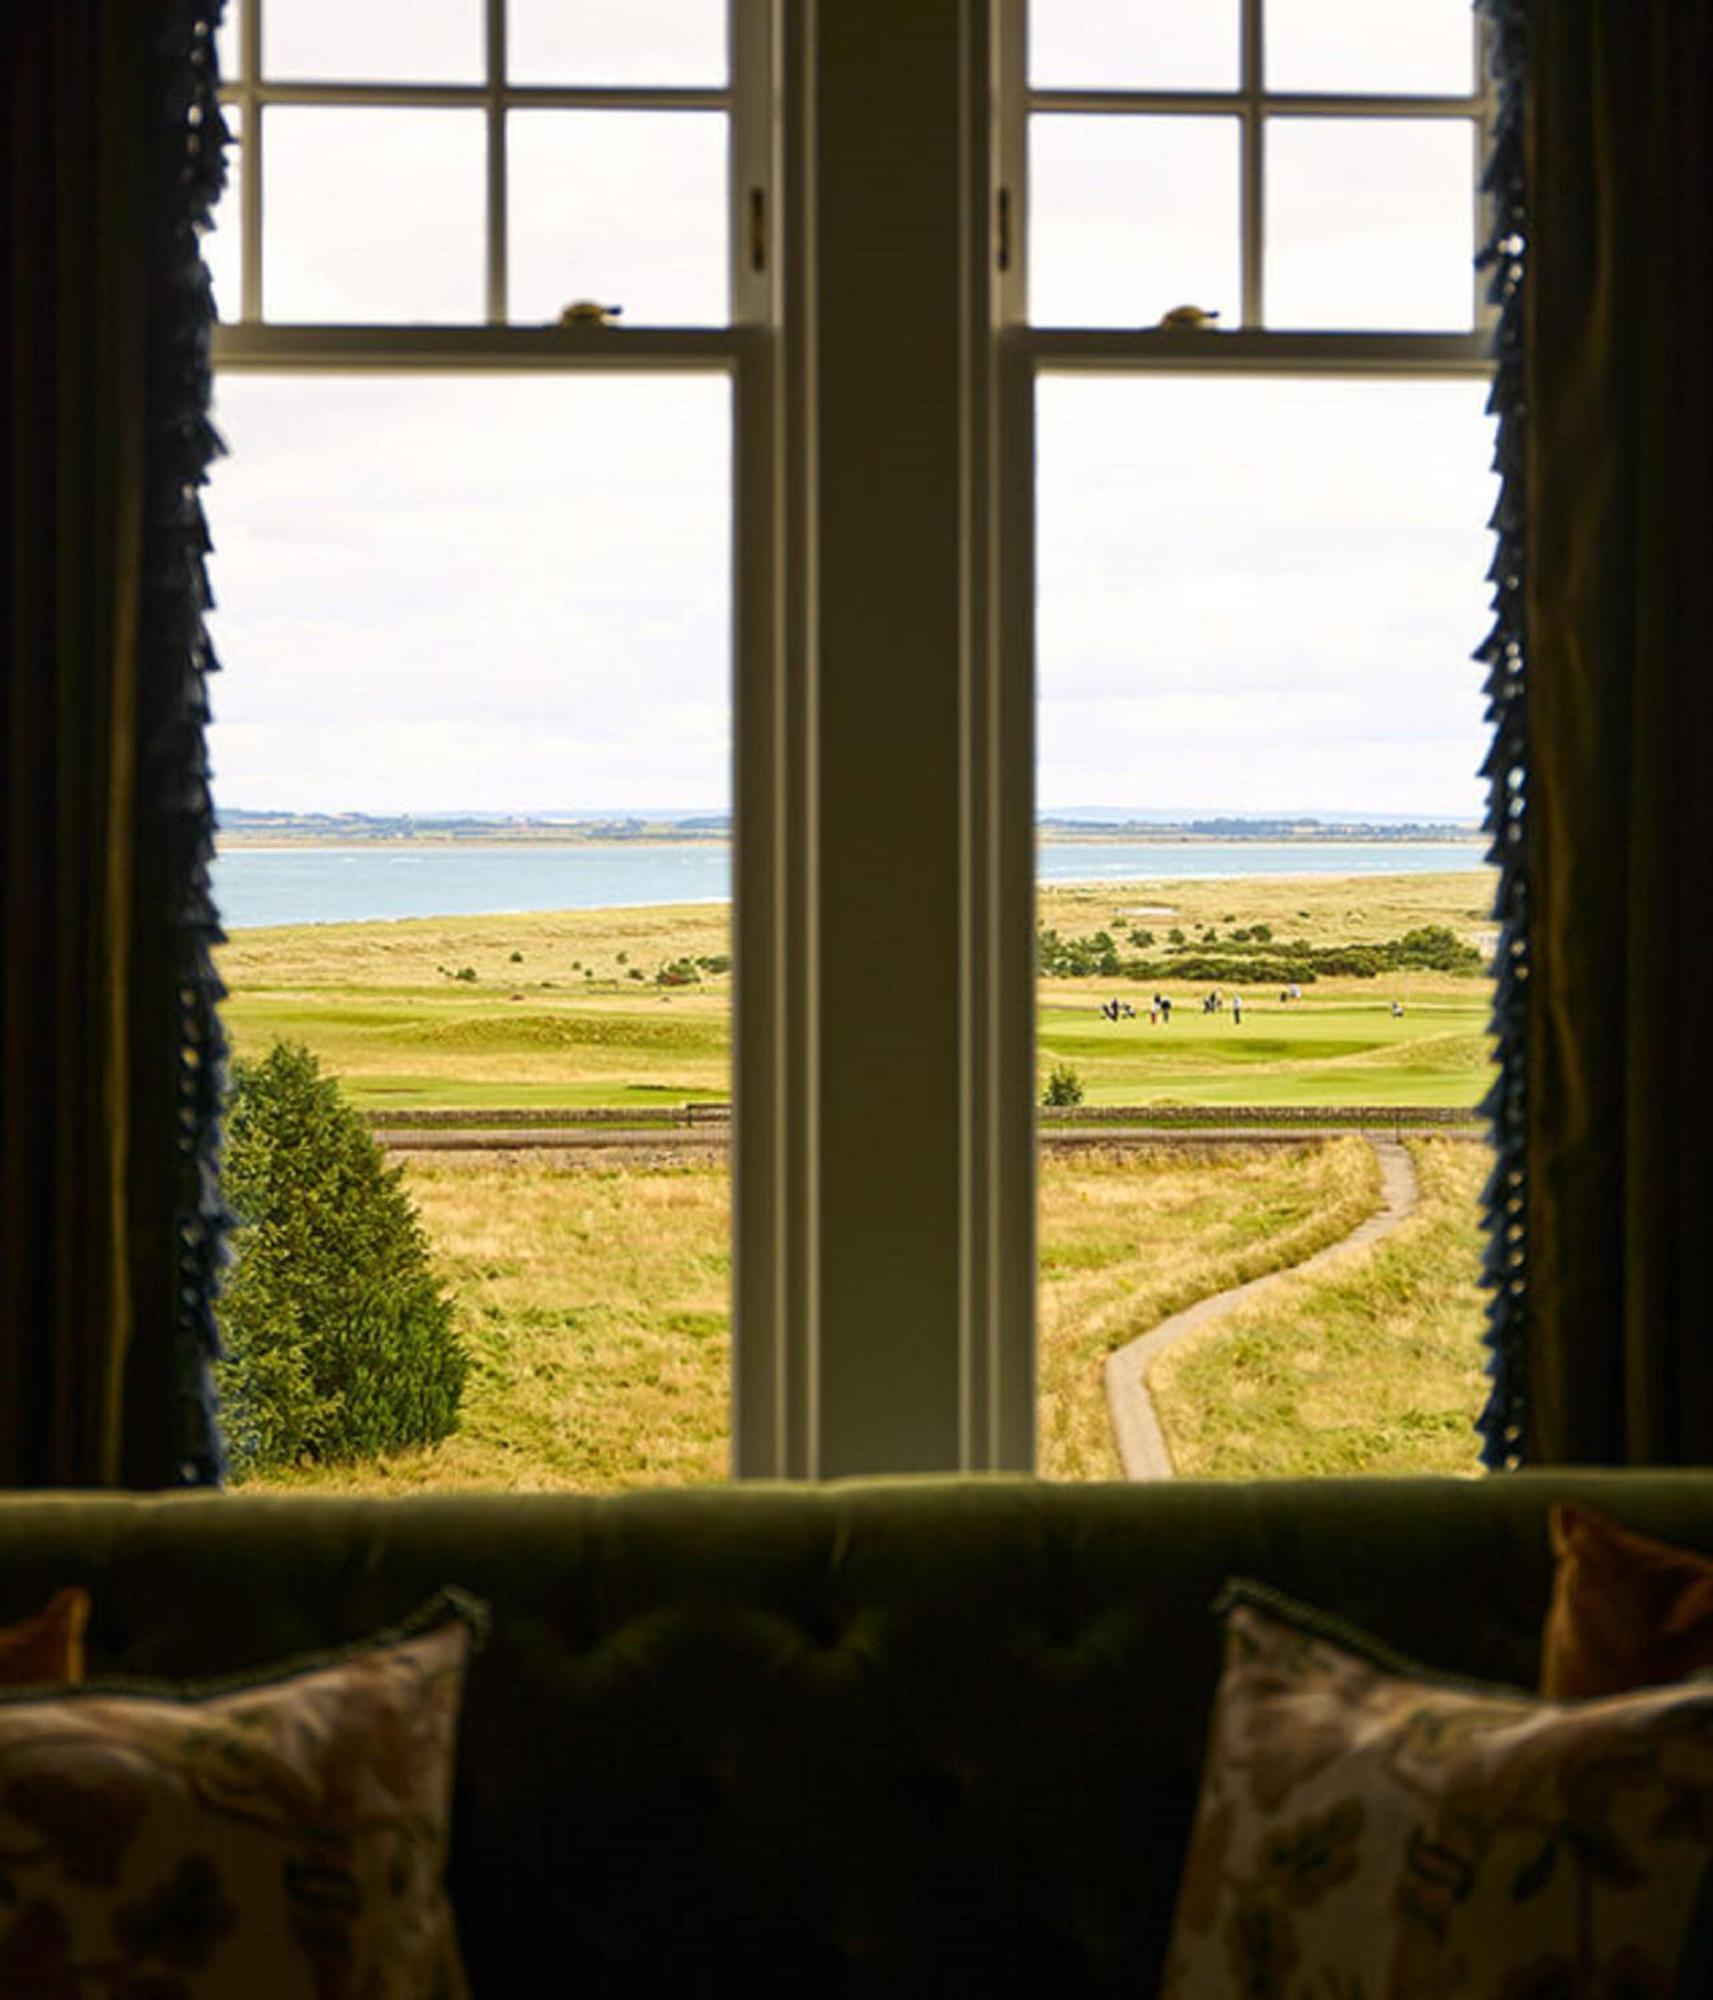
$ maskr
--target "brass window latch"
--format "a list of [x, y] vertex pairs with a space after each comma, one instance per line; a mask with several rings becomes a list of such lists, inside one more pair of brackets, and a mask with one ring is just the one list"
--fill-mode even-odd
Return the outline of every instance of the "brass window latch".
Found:
[[624, 311], [622, 305], [609, 305], [586, 299], [573, 301], [562, 310], [559, 319], [560, 326], [615, 326]]

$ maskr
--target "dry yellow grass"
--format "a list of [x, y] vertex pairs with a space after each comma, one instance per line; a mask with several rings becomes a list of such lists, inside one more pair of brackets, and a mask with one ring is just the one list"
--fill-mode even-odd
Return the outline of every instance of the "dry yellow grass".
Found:
[[1106, 1356], [1163, 1319], [1212, 1293], [1297, 1262], [1351, 1230], [1379, 1205], [1379, 1175], [1372, 1149], [1358, 1137], [1290, 1148], [1223, 1149], [1212, 1155], [1049, 1155], [1042, 1162], [1039, 1219], [1040, 1245], [1038, 1463], [1044, 1476], [1072, 1480], [1122, 1477], [1103, 1388]]
[[345, 1466], [302, 1468], [266, 1484], [357, 1492], [452, 1489], [595, 1490], [708, 1483], [726, 1477], [729, 1454], [729, 1180], [723, 1165], [594, 1167], [570, 1153], [409, 1156], [408, 1185], [457, 1301], [474, 1359], [460, 1430], [439, 1446]]
[[[651, 970], [661, 955], [727, 955], [731, 949], [729, 904], [687, 905], [341, 923], [235, 932], [217, 954], [221, 973], [235, 993], [262, 988], [286, 994], [295, 986], [319, 993], [330, 987], [445, 989], [441, 967], [475, 969], [481, 988], [537, 989], [545, 979], [561, 992], [577, 991], [582, 969], [594, 968], [596, 987], [623, 989], [631, 965]], [[521, 964], [511, 961], [513, 949], [523, 952]]]
[[[726, 1476], [729, 1450], [729, 1183], [723, 1164], [598, 1166], [571, 1152], [407, 1155], [408, 1181], [469, 1335], [475, 1361], [460, 1430], [440, 1446], [347, 1466], [299, 1468], [267, 1485], [369, 1493], [421, 1489], [599, 1490], [713, 1482]], [[1305, 1255], [1353, 1226], [1377, 1201], [1371, 1152], [1359, 1139], [1281, 1149], [1050, 1156], [1042, 1166], [1041, 1465], [1058, 1478], [1116, 1477], [1101, 1367], [1109, 1349], [1196, 1298]]]
[[1161, 1356], [1149, 1381], [1177, 1470], [1186, 1476], [1257, 1477], [1345, 1473], [1473, 1473], [1478, 1467], [1473, 1423], [1484, 1399], [1478, 1197], [1492, 1160], [1483, 1146], [1446, 1140], [1412, 1142], [1422, 1189], [1421, 1206], [1395, 1233], [1322, 1275], [1288, 1278], [1266, 1296]]
[[1267, 922], [1279, 940], [1300, 939], [1320, 945], [1349, 941], [1376, 942], [1398, 937], [1417, 926], [1446, 923], [1469, 943], [1489, 942], [1496, 926], [1492, 915], [1495, 877], [1489, 868], [1476, 867], [1460, 872], [1387, 875], [1158, 879], [1123, 883], [1043, 886], [1037, 892], [1038, 921], [1068, 936], [1141, 926], [1163, 940], [1173, 926], [1193, 937], [1198, 927], [1212, 926], [1225, 936], [1232, 927]]

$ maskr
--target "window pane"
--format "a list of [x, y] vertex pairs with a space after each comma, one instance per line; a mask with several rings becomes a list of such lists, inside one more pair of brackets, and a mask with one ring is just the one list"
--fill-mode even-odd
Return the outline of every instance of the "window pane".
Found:
[[337, 81], [480, 83], [485, 75], [485, 38], [481, 0], [308, 0], [262, 0], [263, 72], [270, 77]]
[[1418, 94], [1467, 94], [1474, 89], [1475, 20], [1470, 0], [1320, 0], [1265, 0], [1265, 78], [1269, 90]]
[[275, 322], [473, 322], [484, 317], [485, 142], [483, 114], [459, 109], [275, 107], [265, 112], [264, 285], [266, 317]]
[[1228, 326], [1241, 314], [1238, 121], [1227, 118], [1046, 115], [1030, 120], [1030, 308], [1036, 324], [1153, 327], [1167, 311], [1187, 303], [1220, 313]]
[[217, 313], [227, 323], [241, 318], [242, 298], [242, 217], [244, 154], [241, 107], [232, 103], [221, 106], [230, 136], [224, 155], [228, 180], [214, 212], [214, 225], [203, 241], [203, 256], [211, 272]]
[[720, 87], [727, 81], [726, 0], [581, 0], [573, 7], [560, 0], [508, 0], [507, 63], [510, 81], [542, 85], [597, 85], [638, 84]]
[[[1039, 926], [1039, 1470], [1062, 1479], [1118, 1476], [1116, 1421], [1152, 1409], [1179, 1476], [1475, 1471], [1474, 1419], [1486, 1397], [1477, 1201], [1491, 1164], [1476, 1109], [1489, 1086], [1493, 885], [1482, 842], [1483, 671], [1468, 655], [1486, 626], [1492, 431], [1483, 380], [1056, 376], [1038, 386]], [[1168, 1320], [1265, 1272], [1296, 1267], [1370, 1214], [1408, 1156], [1420, 1195], [1408, 1231], [1260, 1295], [1215, 1305], [1180, 1347]]]
[[1268, 326], [1282, 328], [1456, 331], [1471, 327], [1474, 301], [1474, 126], [1471, 120], [1278, 119], [1268, 121], [1265, 315]]
[[1239, 81], [1239, 12], [1237, 0], [1031, 0], [1029, 11], [1029, 79], [1036, 88], [1235, 89]]
[[[221, 673], [210, 745], [221, 828], [214, 889], [226, 922], [224, 1018], [240, 1061], [261, 1060], [278, 1039], [304, 1044], [393, 1148], [473, 1360], [454, 1432], [440, 1443], [263, 1475], [374, 1492], [425, 1486], [592, 1488], [721, 1480], [729, 1452], [730, 858], [731, 386], [724, 376], [243, 375], [218, 380], [216, 419], [234, 447], [209, 488]], [[499, 1142], [425, 1154], [400, 1145], [399, 1117], [443, 1141], [472, 1117]]]
[[552, 321], [576, 299], [623, 306], [625, 324], [718, 324], [729, 318], [727, 255], [727, 119], [720, 113], [543, 111], [514, 112], [508, 120], [508, 158], [510, 315], [514, 321]]
[[236, 4], [229, 4], [216, 34], [216, 50], [218, 67], [221, 78], [229, 82], [237, 78], [240, 71], [240, 10]]

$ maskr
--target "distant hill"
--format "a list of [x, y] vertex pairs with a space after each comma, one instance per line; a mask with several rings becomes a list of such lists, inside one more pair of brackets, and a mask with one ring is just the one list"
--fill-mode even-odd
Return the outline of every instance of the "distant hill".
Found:
[[1086, 810], [1068, 814], [1042, 814], [1036, 822], [1039, 832], [1074, 838], [1263, 840], [1344, 841], [1443, 841], [1479, 838], [1480, 828], [1474, 821], [1461, 820], [1417, 820], [1392, 816], [1326, 819], [1310, 815], [1266, 817], [1224, 816], [1161, 818], [1118, 815], [1108, 818]]
[[[222, 831], [236, 843], [267, 840], [327, 844], [488, 842], [643, 842], [727, 840], [732, 830], [729, 813], [651, 811], [628, 814], [562, 814], [540, 815], [301, 813], [225, 808], [219, 814]], [[1234, 815], [1169, 818], [1088, 809], [1042, 814], [1036, 825], [1041, 836], [1076, 839], [1319, 841], [1439, 841], [1475, 839], [1480, 831], [1473, 822], [1416, 820], [1382, 815], [1363, 820], [1312, 816], [1253, 817]]]

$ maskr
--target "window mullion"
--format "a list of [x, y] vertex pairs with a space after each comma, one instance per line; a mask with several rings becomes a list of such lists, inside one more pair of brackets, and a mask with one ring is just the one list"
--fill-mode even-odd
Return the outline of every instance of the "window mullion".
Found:
[[263, 217], [262, 110], [257, 91], [259, 78], [262, 0], [242, 0], [240, 73], [242, 89], [239, 100], [243, 121], [241, 142], [244, 163], [240, 225], [241, 262], [240, 279], [240, 317], [247, 323], [258, 323], [264, 314], [262, 242]]
[[486, 0], [487, 119], [486, 308], [488, 323], [503, 326], [509, 318], [508, 283], [508, 227], [507, 140], [505, 93], [507, 62], [506, 35], [506, 0]]
[[1241, 223], [1242, 326], [1246, 329], [1260, 328], [1264, 323], [1265, 187], [1265, 147], [1262, 0], [1243, 0], [1241, 26], [1242, 148]]

